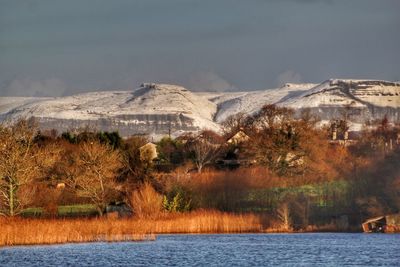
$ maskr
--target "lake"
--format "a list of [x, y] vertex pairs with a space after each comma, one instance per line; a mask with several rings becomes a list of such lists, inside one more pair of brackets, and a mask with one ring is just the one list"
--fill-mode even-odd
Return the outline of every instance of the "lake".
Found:
[[34, 246], [12, 247], [0, 248], [0, 266], [141, 266], [206, 266], [274, 266], [278, 265], [289, 266], [400, 266], [400, 234], [322, 233], [313, 233], [309, 234], [245, 234], [195, 235], [158, 235], [156, 241], [140, 242], [65, 244], [65, 245]]

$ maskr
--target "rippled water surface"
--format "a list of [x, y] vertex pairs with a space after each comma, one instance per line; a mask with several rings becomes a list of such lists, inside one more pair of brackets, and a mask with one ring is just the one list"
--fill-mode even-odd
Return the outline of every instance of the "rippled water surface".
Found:
[[118, 243], [94, 243], [2, 248], [0, 250], [0, 266], [6, 266], [147, 266], [171, 265], [178, 266], [272, 266], [280, 265], [291, 266], [341, 266], [345, 265], [360, 266], [400, 266], [400, 235], [380, 234], [324, 234], [253, 234], [231, 235], [159, 235], [156, 241], [134, 243], [130, 242]]

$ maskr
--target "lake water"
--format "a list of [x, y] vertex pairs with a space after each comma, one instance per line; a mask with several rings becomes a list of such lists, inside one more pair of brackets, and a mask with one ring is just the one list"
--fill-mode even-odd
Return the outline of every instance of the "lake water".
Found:
[[346, 265], [357, 266], [400, 266], [400, 234], [353, 234], [317, 233], [315, 234], [274, 234], [206, 235], [159, 235], [156, 241], [141, 242], [68, 244], [62, 245], [13, 247], [0, 248], [0, 266], [172, 266], [283, 266], [342, 266]]

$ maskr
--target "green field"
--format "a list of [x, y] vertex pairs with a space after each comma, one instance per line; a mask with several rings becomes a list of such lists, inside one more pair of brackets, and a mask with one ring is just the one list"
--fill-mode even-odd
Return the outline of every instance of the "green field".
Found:
[[[59, 206], [58, 209], [57, 215], [63, 217], [87, 216], [94, 215], [97, 213], [95, 206], [91, 204], [77, 204], [75, 205], [71, 205]], [[44, 209], [40, 207], [35, 207], [37, 208], [28, 208], [23, 211], [22, 214], [23, 217], [33, 217], [45, 215], [44, 213]]]

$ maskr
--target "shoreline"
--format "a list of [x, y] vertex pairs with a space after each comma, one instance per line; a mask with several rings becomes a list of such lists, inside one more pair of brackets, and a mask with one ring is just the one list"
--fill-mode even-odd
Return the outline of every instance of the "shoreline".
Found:
[[168, 235], [227, 234], [293, 234], [316, 233], [362, 233], [361, 227], [354, 227], [343, 230], [332, 224], [317, 226], [313, 225], [302, 229], [283, 228], [280, 222], [274, 221], [262, 215], [250, 213], [242, 214], [225, 213], [218, 211], [203, 210], [186, 213], [169, 213], [153, 218], [75, 218], [71, 219], [61, 218], [46, 219], [42, 218], [0, 218], [0, 246], [39, 245], [74, 243], [99, 242], [149, 241], [156, 240], [157, 235]]
[[[159, 236], [191, 236], [214, 235], [284, 235], [315, 234], [376, 234], [383, 234], [381, 233], [375, 233], [353, 232], [244, 232], [240, 233], [236, 232], [225, 232], [213, 233], [163, 233], [151, 234], [147, 235], [142, 239], [126, 239], [110, 240], [102, 239], [98, 240], [69, 242], [53, 243], [40, 243], [22, 244], [4, 245], [0, 245], [0, 250], [4, 248], [21, 247], [47, 246], [68, 245], [80, 244], [101, 243], [116, 243], [133, 242], [137, 243], [158, 241], [157, 240]], [[384, 234], [396, 235], [400, 235], [400, 232], [394, 232], [390, 233], [386, 233]]]

